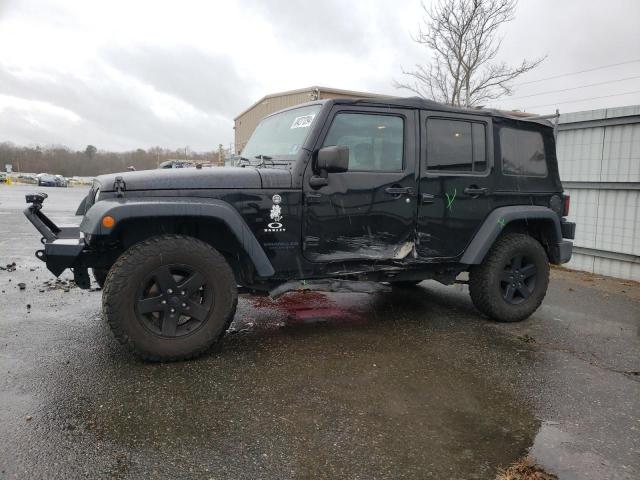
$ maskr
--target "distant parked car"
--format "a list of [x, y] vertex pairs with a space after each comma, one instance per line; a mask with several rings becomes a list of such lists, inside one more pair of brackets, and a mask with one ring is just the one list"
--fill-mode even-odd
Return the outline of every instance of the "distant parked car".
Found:
[[6, 183], [7, 181], [7, 175], [4, 173], [0, 172], [0, 183]]
[[42, 186], [57, 187], [58, 185], [58, 181], [57, 181], [55, 176], [48, 174], [40, 174], [37, 176], [38, 180], [38, 186]]
[[38, 178], [36, 175], [32, 174], [22, 174], [18, 175], [18, 183], [37, 184], [38, 182]]
[[56, 186], [61, 187], [67, 187], [68, 185], [67, 180], [64, 176], [60, 175], [55, 175], [54, 177], [56, 181]]

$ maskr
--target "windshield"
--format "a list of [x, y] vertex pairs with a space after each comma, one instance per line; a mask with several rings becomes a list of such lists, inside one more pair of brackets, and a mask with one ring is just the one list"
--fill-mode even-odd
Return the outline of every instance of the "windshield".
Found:
[[289, 160], [294, 159], [305, 140], [321, 105], [311, 105], [282, 112], [268, 117], [260, 122], [241, 153], [244, 158], [251, 160], [260, 155]]

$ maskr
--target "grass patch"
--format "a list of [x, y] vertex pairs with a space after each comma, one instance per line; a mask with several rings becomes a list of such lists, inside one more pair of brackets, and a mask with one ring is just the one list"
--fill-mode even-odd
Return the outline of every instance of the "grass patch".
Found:
[[525, 457], [504, 470], [500, 469], [496, 477], [496, 480], [557, 480], [557, 476], [547, 473], [540, 467], [532, 463], [528, 457]]

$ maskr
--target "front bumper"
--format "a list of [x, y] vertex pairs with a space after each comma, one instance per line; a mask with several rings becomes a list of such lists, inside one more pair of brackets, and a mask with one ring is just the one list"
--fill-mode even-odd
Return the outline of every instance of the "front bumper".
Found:
[[45, 248], [36, 251], [36, 257], [45, 262], [46, 266], [55, 276], [59, 276], [65, 269], [69, 268], [73, 270], [75, 283], [81, 288], [89, 288], [90, 284], [87, 267], [82, 260], [86, 245], [78, 226], [64, 227], [58, 226], [42, 212], [42, 204], [47, 197], [45, 193], [26, 195], [26, 201], [31, 204], [23, 211], [26, 217], [42, 235], [42, 242]]

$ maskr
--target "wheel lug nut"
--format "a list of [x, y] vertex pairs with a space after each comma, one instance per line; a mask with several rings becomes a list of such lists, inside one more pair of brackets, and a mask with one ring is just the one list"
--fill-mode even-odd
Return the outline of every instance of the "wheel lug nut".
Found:
[[161, 303], [161, 304], [165, 304], [168, 302], [166, 300], [162, 300]]
[[171, 313], [175, 313], [175, 309], [173, 308], [171, 308], [170, 311]]
[[181, 306], [184, 308], [187, 306], [186, 303], [182, 303]]
[[181, 295], [185, 296], [183, 295], [185, 295], [185, 291], [181, 291]]
[[172, 294], [173, 292], [173, 290], [172, 289], [168, 289], [167, 292], [168, 294]]

